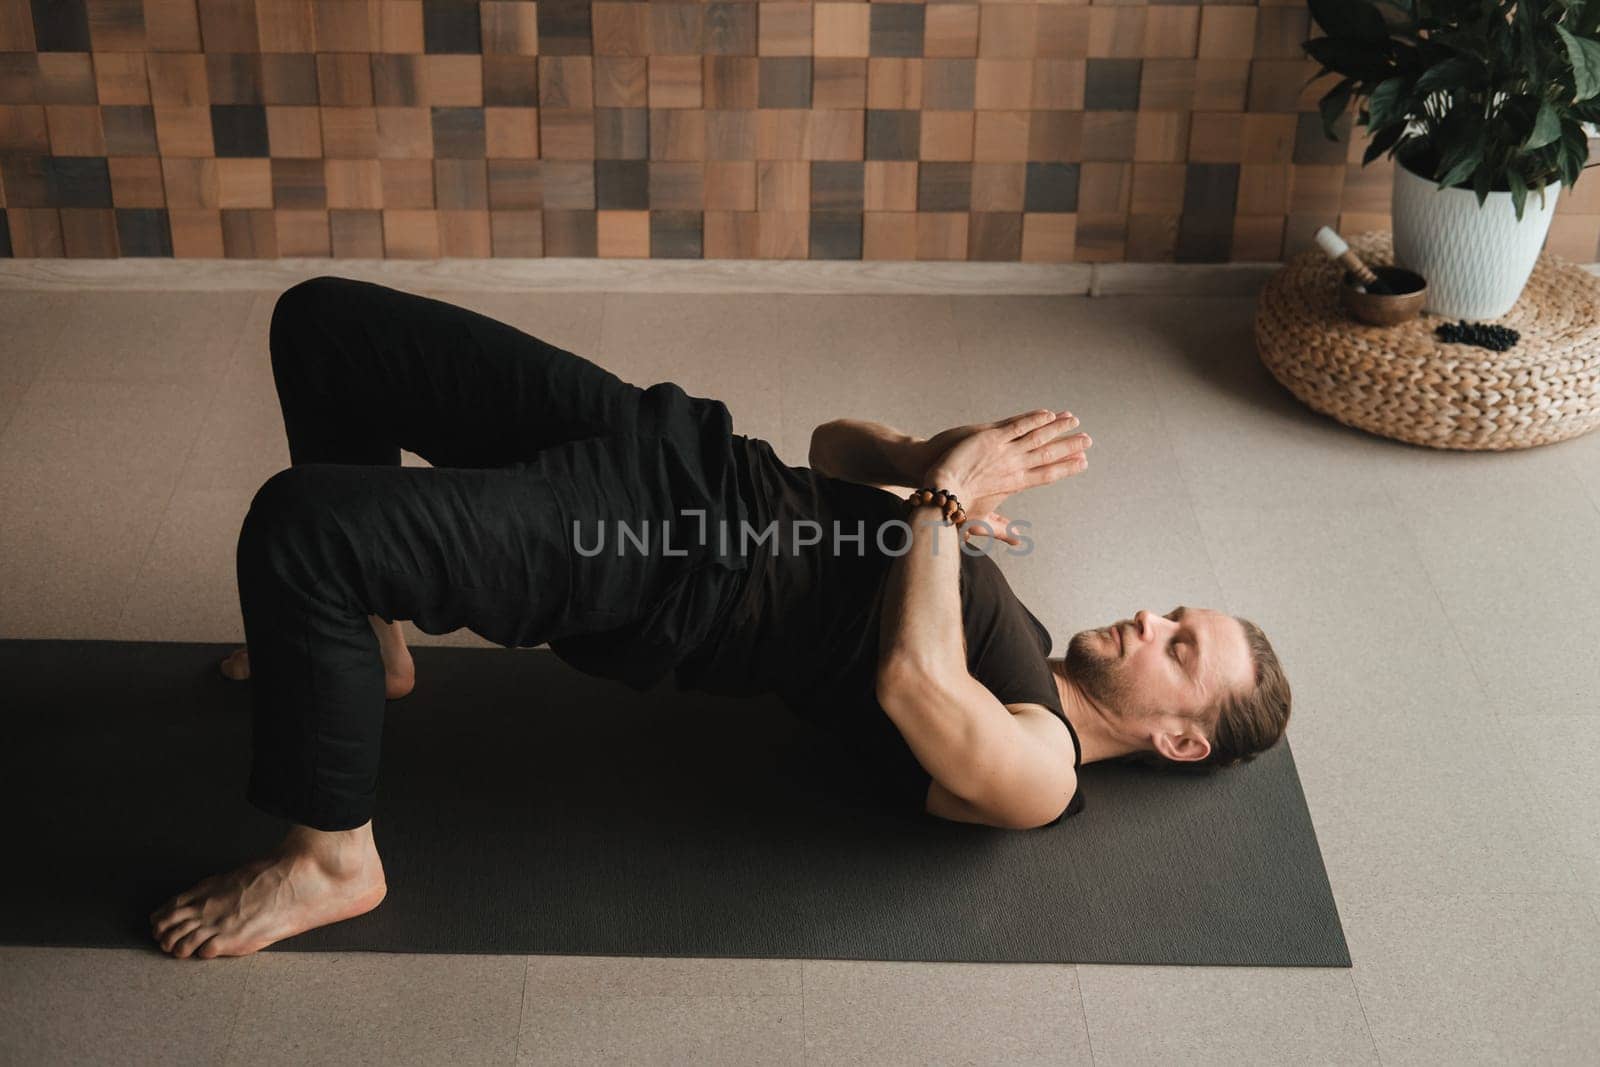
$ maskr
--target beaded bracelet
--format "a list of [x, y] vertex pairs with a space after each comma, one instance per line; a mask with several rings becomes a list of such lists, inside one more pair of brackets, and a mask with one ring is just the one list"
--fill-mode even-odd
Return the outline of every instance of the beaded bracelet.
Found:
[[955, 494], [946, 490], [929, 487], [911, 491], [906, 500], [913, 505], [936, 504], [941, 508], [945, 523], [959, 525], [966, 521], [966, 513]]

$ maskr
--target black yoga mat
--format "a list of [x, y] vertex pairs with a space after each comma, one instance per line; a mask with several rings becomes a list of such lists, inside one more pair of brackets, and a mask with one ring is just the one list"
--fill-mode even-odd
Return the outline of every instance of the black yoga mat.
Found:
[[[1156, 964], [1350, 966], [1347, 947], [1287, 743], [1246, 766], [1199, 779], [1103, 763], [1082, 768], [1087, 810], [1047, 830], [1004, 831], [896, 813], [871, 805], [821, 736], [771, 698], [738, 700], [676, 691], [669, 681], [648, 694], [578, 673], [546, 651], [415, 646], [416, 691], [387, 705], [380, 800], [373, 824], [390, 890], [376, 911], [286, 940], [266, 949]], [[285, 824], [243, 801], [250, 742], [248, 684], [225, 681], [215, 667], [233, 644], [9, 639], [0, 642], [6, 706], [0, 771], [12, 855], [24, 858], [0, 884], [0, 943], [150, 947], [147, 912], [197, 880], [260, 854], [280, 838]]]

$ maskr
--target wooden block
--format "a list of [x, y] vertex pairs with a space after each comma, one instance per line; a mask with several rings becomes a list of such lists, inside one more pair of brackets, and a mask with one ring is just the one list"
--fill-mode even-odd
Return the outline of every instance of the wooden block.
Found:
[[433, 159], [435, 146], [431, 109], [424, 107], [375, 108], [377, 132], [377, 157], [385, 159]]
[[870, 53], [870, 12], [868, 4], [854, 3], [818, 2], [812, 5], [814, 13], [812, 55], [819, 57], [867, 57]]
[[[1024, 163], [996, 163], [974, 162], [972, 174], [972, 209], [975, 213], [1008, 214], [1021, 212], [1024, 205], [1026, 167]], [[1020, 215], [1017, 229], [1020, 236]]]
[[165, 202], [168, 207], [193, 208], [215, 208], [219, 206], [218, 178], [215, 159], [183, 158], [170, 158], [162, 160], [162, 177]]
[[[414, 14], [416, 21], [416, 47], [403, 50], [422, 53], [421, 4], [413, 0], [411, 4], [381, 3], [377, 0], [318, 0], [312, 5], [316, 50], [328, 52], [367, 53], [383, 50], [384, 24], [391, 16], [399, 23]], [[206, 44], [210, 51], [210, 32], [206, 26]], [[325, 219], [321, 225], [325, 229]]]
[[[1308, 58], [1304, 60], [1260, 59], [1250, 61], [1247, 106], [1250, 111], [1273, 112], [1291, 112], [1299, 110], [1316, 110], [1318, 100], [1338, 82], [1337, 77], [1326, 77], [1306, 84], [1318, 70], [1317, 64]], [[1238, 66], [1234, 61], [1216, 61], [1229, 63]]]
[[478, 55], [450, 54], [429, 54], [421, 57], [428, 103], [433, 107], [481, 108], [484, 102], [483, 91], [484, 82], [482, 57]]
[[103, 157], [107, 154], [100, 107], [92, 105], [51, 105], [44, 108], [49, 132], [51, 154], [55, 156]]
[[592, 6], [593, 55], [598, 56], [649, 56], [651, 51], [651, 5], [637, 2], [620, 3], [612, 2], [595, 2]]
[[169, 158], [213, 157], [214, 151], [210, 108], [205, 106], [157, 106], [153, 108], [156, 125], [157, 138], [161, 156]]
[[[315, 55], [261, 55], [260, 59], [262, 78], [262, 103], [269, 105], [278, 105], [314, 107], [318, 106]], [[228, 223], [224, 221], [223, 226], [225, 241], [228, 234]]]
[[[1076, 209], [1082, 215], [1124, 215], [1130, 210], [1132, 186], [1132, 162], [1084, 162], [1080, 169]], [[1080, 219], [1079, 238], [1084, 234]]]
[[484, 106], [535, 107], [540, 104], [538, 58], [526, 56], [493, 55], [482, 57]]
[[20, 258], [62, 258], [66, 253], [61, 229], [59, 208], [9, 208], [7, 212], [13, 256]]
[[920, 115], [920, 145], [916, 157], [924, 160], [955, 161], [969, 161], [973, 159], [975, 137], [974, 111], [922, 111]]
[[942, 110], [973, 110], [976, 99], [976, 59], [960, 57], [925, 59], [921, 61], [921, 107]]
[[757, 259], [759, 238], [758, 220], [755, 211], [706, 211], [704, 218], [704, 258], [729, 259]]
[[491, 256], [491, 241], [488, 212], [480, 210], [443, 210], [438, 212], [438, 225], [440, 241], [440, 256], [448, 258], [485, 259]]
[[513, 211], [491, 211], [490, 218], [492, 253], [495, 258], [539, 258], [544, 255], [542, 221], [543, 213], [536, 210], [517, 210]]
[[491, 159], [512, 158], [535, 158], [540, 155], [538, 136], [538, 112], [536, 108], [506, 108], [490, 107], [485, 109], [486, 139], [486, 156]]
[[[696, 109], [663, 109], [650, 111], [650, 159], [689, 161], [708, 158], [707, 112]], [[757, 112], [718, 112], [719, 115], [748, 114], [753, 116]]]
[[759, 4], [758, 54], [762, 56], [811, 56], [811, 49], [813, 12], [811, 3], [763, 2]]
[[[487, 162], [482, 159], [438, 159], [434, 161], [435, 207], [441, 210], [484, 213], [488, 207], [487, 192]], [[487, 235], [487, 217], [485, 213], [483, 231]]]
[[914, 162], [894, 161], [865, 161], [863, 171], [863, 209], [869, 213], [915, 212], [917, 199], [918, 164]]
[[1083, 160], [1108, 161], [1132, 160], [1137, 133], [1137, 111], [1086, 111], [1081, 113], [1068, 112], [1063, 114], [1082, 114], [1080, 155]]
[[146, 64], [146, 55], [141, 52], [107, 52], [94, 54], [94, 63], [97, 94], [99, 105], [136, 105], [150, 103], [150, 85]]
[[756, 163], [757, 191], [756, 211], [766, 213], [802, 213], [809, 209], [810, 195], [810, 164], [800, 160], [761, 160]]
[[1068, 213], [1030, 213], [1022, 215], [1022, 249], [1020, 259], [1025, 262], [1070, 262], [1074, 259], [1076, 215]]
[[[0, 0], [0, 51], [24, 53], [36, 52], [37, 46], [29, 0]], [[0, 241], [4, 240], [4, 226], [0, 224]], [[94, 16], [92, 7], [90, 13], [91, 24]], [[143, 50], [146, 46], [141, 42], [139, 50]]]
[[[264, 103], [262, 87], [262, 56], [258, 53], [212, 53], [205, 56], [209, 99], [209, 103], [227, 105], [260, 105]], [[361, 57], [364, 65], [368, 57]]]
[[159, 208], [166, 205], [162, 178], [161, 161], [153, 157], [112, 157], [107, 159], [108, 171], [111, 184], [113, 206], [124, 208]]
[[1037, 15], [1040, 4], [984, 3], [979, 5], [980, 17], [978, 40], [978, 56], [986, 58], [1030, 58], [1037, 54]]
[[1043, 161], [1067, 161], [1080, 159], [1085, 111], [1033, 111], [1030, 116], [1028, 159]]
[[1147, 8], [1144, 39], [1141, 54], [1141, 58], [1194, 58], [1197, 52], [1202, 8], [1197, 4], [1186, 4], [1179, 6], [1164, 6]]
[[[651, 161], [648, 166], [648, 203], [653, 214], [658, 211], [702, 212], [705, 207], [705, 164], [696, 162]], [[700, 232], [697, 223], [696, 232]]]
[[1191, 116], [1189, 159], [1195, 162], [1222, 163], [1238, 163], [1242, 157], [1244, 126], [1243, 113], [1196, 111]]
[[670, 113], [683, 119], [680, 137], [689, 149], [695, 148], [694, 134], [698, 131], [687, 121], [690, 116], [698, 117], [699, 154], [686, 151], [680, 157], [685, 160], [702, 159], [708, 161], [735, 160], [750, 160], [756, 157], [759, 134], [757, 111], [752, 109], [704, 111], [700, 113], [686, 112]]
[[68, 258], [115, 258], [119, 255], [115, 211], [110, 208], [62, 208], [60, 212], [64, 251]]
[[756, 258], [767, 259], [807, 259], [809, 252], [809, 235], [808, 212], [770, 211], [757, 211], [756, 216], [757, 233]]
[[753, 109], [758, 106], [760, 82], [760, 60], [753, 56], [716, 56], [704, 56], [702, 83], [703, 106], [708, 109]]
[[343, 209], [352, 208], [379, 209], [385, 207], [382, 165], [375, 159], [330, 159], [325, 162], [324, 173], [327, 207]]
[[872, 56], [906, 58], [923, 56], [924, 5], [915, 3], [888, 2], [873, 4], [869, 10], [869, 51]]
[[383, 219], [385, 254], [387, 258], [440, 258], [441, 246], [437, 213], [432, 210], [386, 209], [382, 213]]
[[861, 161], [864, 153], [864, 112], [860, 110], [837, 110], [811, 109], [805, 112], [805, 142], [807, 147], [806, 158], [816, 160]]
[[1084, 212], [1077, 215], [1074, 227], [1074, 240], [1073, 259], [1077, 262], [1117, 262], [1126, 258], [1127, 215], [1121, 214], [1097, 214]]
[[259, 52], [259, 41], [253, 4], [246, 5], [229, 0], [197, 0], [204, 49], [208, 52]]
[[379, 160], [378, 169], [382, 184], [382, 207], [387, 208], [404, 208], [408, 210], [426, 210], [434, 205], [434, 160], [422, 157], [421, 160]]
[[1131, 262], [1170, 262], [1175, 252], [1180, 221], [1178, 214], [1131, 214], [1128, 219], [1125, 260]]
[[[559, 221], [567, 236], [589, 234], [592, 241], [596, 185], [594, 164], [593, 160], [567, 161], [552, 161], [547, 158], [540, 161], [540, 174], [545, 212], [558, 211], [587, 215], [589, 222]], [[551, 219], [548, 214], [544, 220], [544, 231], [548, 242], [551, 232]]]
[[[16, 105], [0, 105], [0, 150], [43, 159], [49, 156], [49, 134], [43, 106], [35, 104], [20, 104]], [[137, 109], [117, 109], [118, 112], [126, 113]], [[148, 107], [136, 111], [149, 113]], [[150, 138], [153, 142], [153, 125]], [[107, 109], [108, 114], [113, 113], [112, 109]]]
[[1348, 212], [1377, 215], [1388, 211], [1391, 204], [1394, 164], [1386, 160], [1376, 160], [1367, 166], [1348, 168], [1345, 176], [1341, 210]]
[[867, 107], [868, 59], [832, 57], [812, 59], [812, 85], [811, 106], [819, 108], [840, 109], [862, 109]]
[[318, 49], [315, 28], [314, 4], [309, 0], [255, 0], [255, 11], [258, 33], [259, 50], [263, 53], [315, 53]]
[[1298, 5], [1291, 7], [1260, 7], [1257, 12], [1256, 33], [1252, 58], [1300, 59], [1306, 55], [1301, 43], [1309, 38], [1312, 27], [1308, 6]]
[[862, 217], [860, 211], [819, 210], [809, 214], [808, 257], [814, 260], [860, 260], [862, 243]]
[[1041, 3], [1037, 10], [1035, 56], [1043, 58], [1086, 58], [1090, 55], [1091, 9], [1087, 4], [1075, 3], [1061, 4]]
[[1159, 111], [1141, 110], [1137, 115], [1134, 159], [1143, 162], [1169, 162], [1182, 161], [1188, 159], [1189, 121], [1188, 111]]
[[[1089, 9], [1086, 57], [1105, 58], [1143, 58], [1148, 12], [1147, 6], [1096, 6]], [[1025, 221], [1025, 244], [1027, 230]]]
[[1322, 165], [1292, 165], [1289, 172], [1289, 196], [1288, 209], [1291, 214], [1331, 214], [1337, 212], [1341, 206], [1347, 169], [1343, 164]]
[[867, 60], [867, 107], [877, 109], [909, 109], [923, 107], [923, 61], [919, 59], [874, 57]]
[[375, 54], [369, 57], [373, 83], [373, 104], [382, 107], [419, 107], [428, 105], [430, 97], [426, 83], [427, 71], [423, 56]]
[[1254, 65], [1226, 59], [1197, 59], [1194, 64], [1194, 92], [1192, 105], [1196, 110], [1237, 111], [1244, 110], [1247, 90], [1254, 92], [1252, 69]]
[[916, 260], [918, 243], [917, 215], [913, 212], [881, 212], [868, 210], [863, 215], [862, 260]]
[[593, 111], [545, 106], [539, 109], [541, 156], [548, 159], [575, 160], [593, 160], [594, 154]]
[[1232, 254], [1232, 262], [1278, 262], [1282, 255], [1285, 215], [1249, 215], [1241, 214], [1234, 219]]
[[1254, 56], [1257, 9], [1253, 6], [1222, 6], [1210, 4], [1201, 8], [1202, 12], [1197, 54], [1198, 58], [1248, 60]]
[[996, 59], [980, 58], [976, 60], [975, 83], [975, 105], [976, 109], [997, 110], [1028, 109], [1032, 107], [1033, 59]]
[[[172, 253], [175, 258], [225, 258], [227, 254], [220, 211], [211, 209], [180, 209], [168, 211]], [[271, 212], [250, 212], [250, 214], [265, 214], [270, 216]]]
[[318, 107], [277, 107], [269, 106], [265, 108], [270, 150], [273, 157], [323, 158], [321, 119]]
[[968, 213], [963, 212], [920, 212], [916, 214], [916, 260], [965, 260], [968, 242]]
[[1082, 110], [1085, 105], [1085, 86], [1087, 61], [1082, 59], [1041, 59], [1034, 61], [1031, 106], [1036, 109], [1061, 109]]
[[1027, 161], [1031, 125], [1031, 113], [1027, 111], [982, 111], [974, 113], [973, 161], [994, 163], [1014, 163]]
[[375, 108], [343, 108], [331, 107], [320, 109], [323, 146], [323, 155], [329, 158], [374, 158], [378, 156], [379, 143]]
[[597, 255], [602, 258], [648, 258], [650, 253], [649, 211], [600, 210], [596, 212], [597, 242]]
[[595, 112], [595, 151], [597, 159], [646, 159], [649, 153], [649, 110], [644, 108], [597, 108]]
[[1237, 211], [1242, 215], [1285, 215], [1289, 212], [1290, 166], [1286, 164], [1258, 164], [1246, 162], [1240, 165]]
[[[376, 51], [401, 54], [422, 54], [425, 47], [421, 0], [382, 0], [378, 5], [379, 11]], [[524, 9], [529, 20], [533, 17], [533, 5], [518, 3], [513, 4], [485, 3], [479, 8], [503, 9], [507, 8]], [[366, 34], [372, 36], [369, 23]]]
[[[156, 157], [158, 153], [152, 108], [146, 106], [110, 106], [102, 108], [102, 125], [106, 138], [108, 155]], [[5, 117], [7, 109], [0, 107], [0, 148], [6, 147], [8, 138], [6, 133], [7, 121]], [[35, 108], [39, 116], [41, 143], [37, 150], [41, 152], [48, 151], [43, 145], [43, 119], [42, 108]]]
[[864, 164], [860, 161], [819, 161], [811, 164], [809, 209], [814, 212], [823, 211], [859, 214], [863, 209]]
[[1016, 211], [975, 211], [970, 215], [967, 259], [973, 261], [1016, 262], [1021, 256], [1021, 213]]
[[371, 57], [367, 54], [335, 54], [323, 53], [316, 56], [317, 63], [319, 100], [325, 106], [348, 106], [367, 107], [374, 105], [374, 90]]
[[654, 56], [649, 58], [649, 107], [654, 108], [702, 108], [702, 80], [703, 56]]
[[219, 211], [225, 255], [230, 258], [278, 258], [280, 251], [278, 236], [279, 216], [282, 212], [243, 209]]
[[204, 54], [153, 53], [148, 56], [149, 96], [151, 104], [170, 107], [185, 107], [202, 106], [210, 103]]
[[381, 211], [364, 209], [329, 210], [329, 224], [331, 253], [334, 258], [383, 258], [383, 232]]
[[150, 51], [200, 52], [201, 41], [198, 11], [194, 0], [144, 0], [144, 13], [146, 37]]
[[644, 57], [595, 57], [593, 71], [595, 107], [646, 107], [648, 103], [648, 59]]
[[1247, 113], [1242, 115], [1243, 124], [1240, 162], [1248, 163], [1272, 163], [1287, 164], [1292, 160], [1296, 134], [1297, 116], [1293, 114]]
[[701, 258], [703, 249], [702, 217], [700, 211], [680, 210], [652, 210], [649, 214], [649, 246], [648, 253], [651, 258]]
[[[748, 160], [708, 160], [705, 164], [704, 195], [707, 217], [714, 213], [723, 214], [755, 212], [757, 200], [756, 194], [757, 186], [755, 161]], [[707, 257], [712, 256], [708, 242]]]
[[226, 158], [216, 160], [218, 192], [218, 207], [223, 208], [255, 208], [270, 209], [274, 206], [271, 159], [264, 158]]
[[274, 158], [270, 159], [273, 203], [276, 208], [304, 210], [326, 208], [325, 160], [317, 159], [292, 159]]
[[537, 213], [544, 205], [541, 165], [538, 159], [492, 159], [487, 161], [488, 204], [492, 214], [507, 212]]
[[962, 162], [937, 162], [923, 161], [919, 166], [918, 177], [917, 208], [918, 212], [968, 212], [971, 204], [971, 164]]
[[707, 3], [703, 23], [703, 39], [698, 55], [735, 55], [754, 56], [758, 48], [757, 5], [751, 2]]
[[544, 108], [586, 110], [594, 106], [593, 69], [592, 58], [585, 56], [555, 56], [543, 55], [538, 60], [539, 89], [538, 96], [539, 106]]
[[1184, 199], [1185, 165], [1181, 163], [1155, 163], [1135, 162], [1133, 166], [1131, 191], [1128, 210], [1133, 214], [1167, 215], [1177, 216], [1182, 213]]
[[[486, 0], [479, 5], [484, 54], [511, 54], [523, 56], [538, 55], [537, 4], [519, 1]], [[513, 214], [513, 221], [505, 224], [510, 227], [527, 226], [527, 221], [517, 222]], [[533, 235], [539, 235], [538, 220], [534, 219]], [[507, 234], [508, 241], [519, 240], [512, 232]], [[491, 233], [494, 227], [494, 220], [491, 216]], [[602, 54], [597, 47], [595, 55]]]
[[924, 43], [924, 57], [977, 57], [980, 25], [980, 5], [971, 3], [951, 3], [947, 4], [928, 4], [925, 8]]
[[648, 3], [651, 26], [651, 54], [656, 56], [669, 55], [704, 55], [705, 30], [704, 5], [676, 2]]

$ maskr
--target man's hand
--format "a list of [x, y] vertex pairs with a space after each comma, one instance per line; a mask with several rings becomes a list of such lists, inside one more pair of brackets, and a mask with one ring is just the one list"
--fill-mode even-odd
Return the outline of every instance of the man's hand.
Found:
[[1086, 449], [1093, 443], [1086, 433], [1067, 434], [1079, 421], [1067, 411], [1037, 410], [989, 423], [951, 428], [927, 440], [928, 451], [940, 450], [924, 476], [924, 484], [954, 492], [967, 512], [968, 521], [982, 519], [1001, 532], [1008, 521], [997, 511], [1001, 503], [1014, 493], [1076, 474], [1087, 467]]

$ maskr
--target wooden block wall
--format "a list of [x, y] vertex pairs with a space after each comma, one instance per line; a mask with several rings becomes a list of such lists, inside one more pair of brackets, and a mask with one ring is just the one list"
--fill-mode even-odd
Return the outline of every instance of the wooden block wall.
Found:
[[[1316, 103], [1335, 78], [1305, 84], [1318, 69], [1299, 46], [1313, 32], [1304, 0], [1188, 2], [689, 2], [621, 0], [0, 0], [0, 256], [517, 257], [560, 256], [1035, 261], [1274, 261], [1304, 249], [1324, 223], [1348, 232], [1387, 225], [1392, 162], [1360, 166], [1365, 134], [1345, 117], [1337, 143], [1322, 136]], [[1600, 258], [1600, 177], [1563, 194], [1549, 247], [1584, 263]]]

